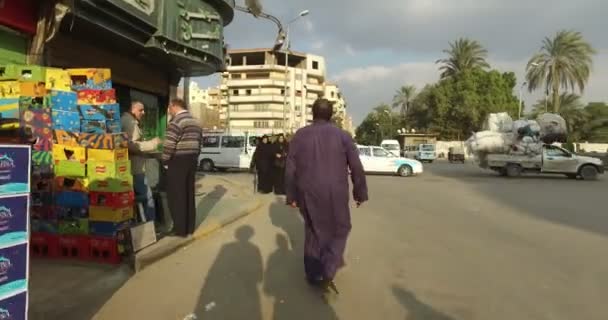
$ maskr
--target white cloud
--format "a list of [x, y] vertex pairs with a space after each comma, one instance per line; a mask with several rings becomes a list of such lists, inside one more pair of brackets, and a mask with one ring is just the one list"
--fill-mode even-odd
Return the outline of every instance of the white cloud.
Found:
[[350, 56], [355, 56], [356, 54], [356, 52], [350, 44], [347, 44], [345, 48], [345, 52]]
[[313, 22], [309, 19], [305, 19], [307, 20], [304, 20], [304, 26], [307, 32], [312, 33], [314, 30], [314, 26]]
[[[403, 63], [395, 65], [372, 65], [346, 69], [332, 77], [340, 86], [349, 104], [349, 112], [357, 125], [371, 109], [381, 103], [390, 103], [395, 92], [401, 85], [415, 85], [419, 90], [427, 84], [436, 82], [439, 77], [438, 67], [435, 63], [427, 62], [417, 62], [413, 63]], [[608, 92], [606, 88], [608, 81], [608, 51], [604, 51], [595, 57], [595, 66], [587, 87], [582, 97], [583, 101], [608, 101]], [[497, 60], [489, 59], [491, 65], [496, 69], [503, 72], [514, 72], [517, 76], [519, 82], [513, 94], [517, 94], [525, 75], [525, 67], [527, 60]], [[522, 95], [528, 107], [544, 96], [542, 90], [531, 93], [524, 90]]]
[[325, 42], [321, 40], [316, 40], [318, 41], [314, 41], [311, 45], [311, 48], [315, 50], [320, 50], [324, 48], [325, 44]]

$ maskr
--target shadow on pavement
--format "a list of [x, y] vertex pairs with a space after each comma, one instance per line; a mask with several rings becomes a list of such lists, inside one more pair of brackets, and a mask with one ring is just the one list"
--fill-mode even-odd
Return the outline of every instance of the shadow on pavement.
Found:
[[303, 246], [304, 230], [303, 221], [299, 212], [297, 209], [293, 209], [286, 205], [283, 197], [276, 197], [275, 201], [270, 205], [269, 214], [271, 222], [274, 226], [279, 228], [285, 232], [289, 238], [289, 242], [294, 251], [303, 251]]
[[[447, 163], [438, 163], [430, 166], [426, 166], [432, 175], [452, 179], [463, 183], [479, 193], [488, 197], [499, 203], [515, 208], [520, 212], [535, 218], [571, 227], [605, 236], [608, 236], [608, 217], [605, 213], [608, 208], [605, 203], [605, 193], [608, 188], [608, 179], [605, 175], [597, 181], [589, 181], [571, 180], [559, 175], [537, 175], [533, 174], [517, 178], [506, 178], [470, 165], [463, 167], [459, 165], [451, 165]], [[430, 176], [427, 180], [433, 180]]]
[[405, 320], [456, 320], [456, 319], [442, 312], [437, 310], [431, 306], [421, 301], [411, 292], [399, 287], [394, 286], [392, 290], [395, 297], [403, 306], [407, 311], [408, 315]]
[[321, 292], [307, 286], [304, 280], [304, 272], [302, 267], [299, 268], [296, 266], [301, 265], [302, 259], [293, 249], [290, 250], [287, 239], [283, 234], [276, 234], [277, 249], [268, 257], [266, 270], [264, 278], [264, 293], [274, 299], [273, 310], [273, 319], [277, 320], [318, 319], [328, 320], [339, 319], [333, 308], [322, 299]]
[[132, 272], [128, 266], [124, 264], [119, 266], [109, 266], [69, 261], [65, 262], [33, 259], [30, 265], [29, 298], [29, 319], [34, 320], [56, 319], [71, 320], [91, 319], [131, 277]]
[[213, 265], [206, 276], [205, 283], [200, 293], [194, 314], [205, 320], [214, 319], [243, 319], [262, 320], [261, 303], [258, 288], [263, 279], [263, 262], [259, 248], [250, 241], [255, 233], [251, 226], [246, 225], [239, 228], [235, 231], [236, 241], [223, 245]]
[[216, 185], [214, 190], [205, 195], [196, 205], [197, 210], [196, 225], [195, 229], [199, 227], [205, 220], [213, 209], [217, 204], [224, 196], [228, 191], [223, 185]]

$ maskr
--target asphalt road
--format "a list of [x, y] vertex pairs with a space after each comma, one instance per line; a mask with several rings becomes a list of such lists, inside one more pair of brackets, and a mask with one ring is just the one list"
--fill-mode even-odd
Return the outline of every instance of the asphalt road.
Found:
[[[298, 213], [284, 206], [281, 199], [268, 198], [270, 203], [252, 215], [160, 262], [133, 277], [106, 304], [95, 319], [183, 319], [192, 313], [199, 319], [363, 319], [449, 320], [464, 319], [494, 320], [533, 319], [570, 320], [574, 319], [603, 320], [608, 319], [604, 301], [608, 293], [608, 238], [607, 177], [595, 182], [574, 181], [559, 177], [527, 177], [511, 180], [480, 170], [472, 165], [438, 163], [426, 166], [423, 176], [408, 178], [376, 175], [368, 179], [371, 201], [359, 209], [353, 209], [353, 230], [347, 250], [347, 266], [338, 276], [337, 283], [342, 295], [328, 304], [304, 283], [302, 262], [302, 228]], [[244, 174], [231, 174], [233, 178], [248, 182], [252, 179]]]

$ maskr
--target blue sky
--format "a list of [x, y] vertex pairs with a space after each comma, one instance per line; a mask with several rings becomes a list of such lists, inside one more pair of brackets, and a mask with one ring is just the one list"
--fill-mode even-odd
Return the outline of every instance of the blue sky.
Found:
[[[561, 29], [572, 29], [582, 32], [598, 52], [589, 84], [583, 95], [584, 101], [608, 101], [608, 39], [605, 35], [608, 0], [598, 0], [385, 0], [374, 2], [362, 0], [262, 0], [264, 10], [287, 22], [306, 8], [311, 14], [293, 24], [291, 29], [292, 49], [322, 55], [326, 58], [329, 79], [339, 84], [348, 102], [349, 110], [356, 125], [377, 104], [390, 102], [397, 88], [408, 83], [421, 88], [427, 83], [436, 81], [439, 75], [435, 61], [443, 57], [442, 50], [448, 47], [448, 43], [460, 37], [467, 37], [477, 40], [489, 50], [489, 63], [498, 70], [515, 72], [521, 82], [526, 62], [540, 47], [544, 37], [551, 36]], [[231, 48], [271, 47], [278, 31], [272, 22], [254, 18], [244, 13], [237, 13], [234, 20], [226, 29], [225, 38]], [[219, 84], [216, 76], [194, 79], [204, 87]], [[536, 100], [542, 93], [525, 93], [525, 99], [529, 104]]]

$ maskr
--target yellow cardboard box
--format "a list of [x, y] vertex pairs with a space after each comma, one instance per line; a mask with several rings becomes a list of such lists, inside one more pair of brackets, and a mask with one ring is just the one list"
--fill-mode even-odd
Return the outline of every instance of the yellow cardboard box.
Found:
[[121, 208], [100, 207], [96, 206], [90, 206], [89, 209], [89, 220], [93, 221], [108, 222], [120, 222], [132, 219], [134, 216], [134, 210], [132, 206]]
[[83, 147], [79, 147], [57, 144], [53, 144], [52, 151], [52, 156], [54, 160], [62, 160], [77, 161], [83, 163], [85, 163], [87, 159], [86, 154], [86, 149]]
[[131, 176], [131, 170], [130, 161], [121, 161], [117, 162], [103, 161], [87, 161], [87, 177], [89, 177], [91, 181], [99, 180], [112, 179], [124, 179], [129, 176]]
[[60, 69], [56, 68], [46, 68], [46, 74], [45, 85], [47, 90], [71, 91], [71, 79], [69, 74], [67, 70]]
[[8, 80], [10, 81], [0, 81], [0, 99], [5, 99], [12, 98], [10, 99], [18, 98], [21, 94], [21, 87], [19, 82], [18, 81], [14, 81]]
[[112, 162], [121, 161], [125, 161], [129, 160], [128, 153], [128, 149], [117, 149], [113, 150], [95, 149], [88, 149], [88, 160], [93, 161], [108, 161]]

